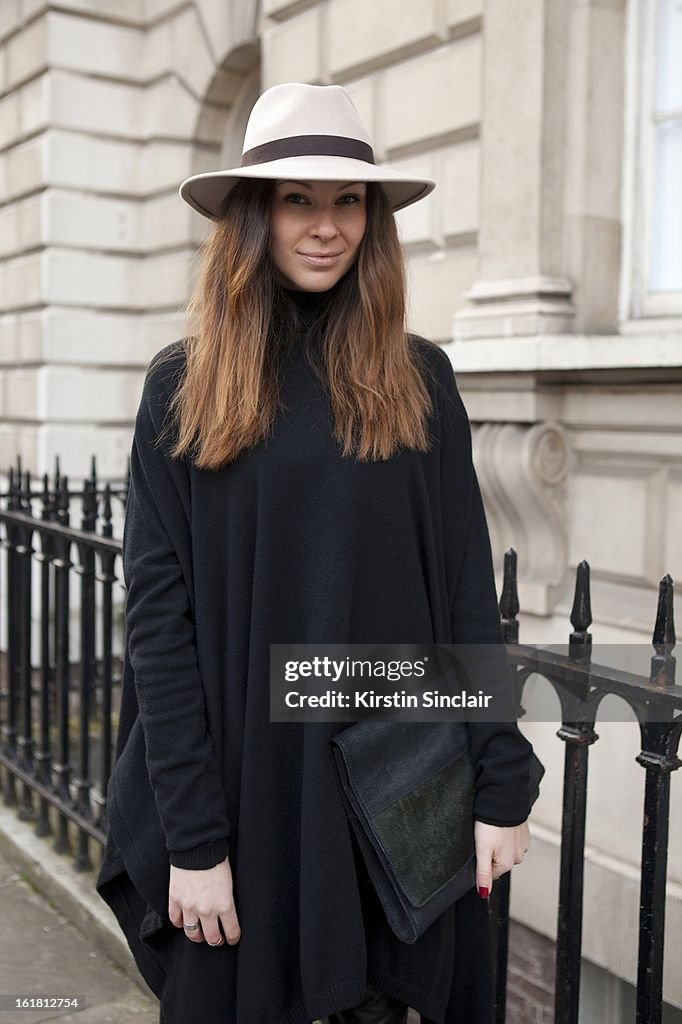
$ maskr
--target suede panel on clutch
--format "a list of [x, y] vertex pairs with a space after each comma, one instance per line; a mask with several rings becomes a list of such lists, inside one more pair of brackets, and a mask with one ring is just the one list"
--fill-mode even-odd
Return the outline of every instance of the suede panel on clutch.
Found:
[[[473, 768], [468, 753], [463, 753], [458, 759], [377, 814], [374, 819], [375, 830], [383, 847], [389, 854], [396, 876], [413, 905], [421, 906], [466, 863], [474, 851], [473, 796]], [[462, 828], [462, 822], [472, 823]]]

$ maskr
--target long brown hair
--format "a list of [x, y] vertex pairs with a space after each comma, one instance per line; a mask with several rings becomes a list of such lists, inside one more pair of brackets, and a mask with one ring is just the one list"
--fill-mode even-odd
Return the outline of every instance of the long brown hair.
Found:
[[[170, 456], [190, 454], [197, 468], [218, 470], [267, 436], [279, 407], [278, 366], [285, 338], [303, 327], [297, 308], [277, 282], [270, 253], [270, 214], [274, 182], [241, 179], [225, 198], [220, 218], [202, 243], [196, 285], [185, 307], [193, 328], [183, 340], [187, 366], [166, 410], [178, 429]], [[392, 210], [381, 187], [369, 181], [366, 192], [367, 222], [355, 264], [327, 294], [308, 333], [317, 337], [312, 363], [328, 391], [336, 436], [343, 456], [369, 462], [390, 458], [400, 446], [429, 451], [428, 417], [433, 408], [415, 345], [405, 329], [405, 265]]]

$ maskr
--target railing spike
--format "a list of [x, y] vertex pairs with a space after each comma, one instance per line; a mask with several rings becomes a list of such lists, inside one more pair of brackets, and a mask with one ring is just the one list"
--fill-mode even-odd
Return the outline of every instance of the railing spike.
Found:
[[576, 568], [576, 577], [574, 597], [570, 620], [576, 632], [585, 632], [592, 623], [590, 592], [590, 572], [589, 563], [583, 559]]
[[105, 483], [103, 498], [102, 518], [103, 524], [102, 531], [102, 535], [106, 537], [113, 537], [112, 513], [111, 496], [111, 489], [109, 481]]
[[57, 519], [64, 525], [70, 525], [70, 500], [68, 480], [68, 475], [64, 474], [60, 479], [60, 486], [58, 494], [57, 513]]
[[28, 514], [31, 514], [32, 484], [32, 476], [31, 471], [27, 469], [24, 475], [23, 506]]
[[517, 618], [519, 610], [519, 602], [517, 584], [517, 554], [515, 548], [509, 548], [504, 555], [503, 581], [501, 597], [499, 603], [502, 628], [505, 643], [517, 643], [519, 636], [519, 624]]
[[659, 582], [657, 612], [652, 641], [656, 653], [651, 657], [650, 676], [651, 682], [659, 686], [674, 686], [676, 681], [676, 657], [671, 653], [676, 643], [676, 636], [674, 618], [674, 582], [670, 574], [666, 574]]
[[51, 496], [49, 484], [49, 476], [48, 472], [44, 472], [42, 476], [42, 487], [41, 500], [42, 504], [41, 519], [45, 521], [49, 520], [50, 516]]
[[666, 645], [674, 646], [676, 642], [673, 601], [674, 597], [674, 582], [670, 574], [666, 574], [659, 582], [657, 611], [652, 640], [653, 646]]
[[85, 478], [83, 484], [82, 513], [82, 528], [90, 532], [95, 530], [97, 511], [97, 497], [96, 486], [93, 482], [92, 478]]
[[590, 574], [589, 563], [583, 559], [576, 568], [576, 578], [573, 604], [570, 619], [574, 629], [569, 638], [569, 652], [571, 657], [576, 658], [590, 657], [592, 638], [588, 628], [592, 622], [590, 595]]

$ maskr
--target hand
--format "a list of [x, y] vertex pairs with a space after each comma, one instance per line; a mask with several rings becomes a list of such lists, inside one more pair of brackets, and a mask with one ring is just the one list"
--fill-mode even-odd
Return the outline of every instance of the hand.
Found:
[[[184, 932], [187, 938], [195, 942], [207, 941], [210, 945], [223, 945], [226, 939], [229, 944], [236, 944], [239, 940], [241, 933], [233, 897], [233, 880], [228, 856], [224, 861], [209, 869], [202, 870], [184, 869], [171, 865], [169, 891], [169, 918], [175, 927], [182, 928], [187, 924], [201, 923], [201, 928]], [[221, 923], [224, 935], [220, 930]]]
[[492, 882], [510, 870], [516, 864], [521, 863], [529, 847], [530, 837], [528, 820], [517, 826], [503, 827], [491, 825], [475, 820], [474, 829], [476, 867], [476, 886], [479, 894], [485, 898], [492, 892]]

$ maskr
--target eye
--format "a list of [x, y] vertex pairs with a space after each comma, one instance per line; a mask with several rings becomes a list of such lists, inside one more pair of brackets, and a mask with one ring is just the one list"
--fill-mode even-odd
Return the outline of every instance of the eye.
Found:
[[307, 201], [306, 197], [302, 194], [290, 193], [285, 196], [284, 199], [285, 202], [292, 202], [299, 205], [298, 200], [302, 200], [303, 202]]
[[[352, 205], [361, 201], [361, 197], [355, 194], [344, 194], [339, 200], [339, 202], [343, 202], [344, 205]], [[342, 201], [346, 200], [351, 200], [347, 203]]]

